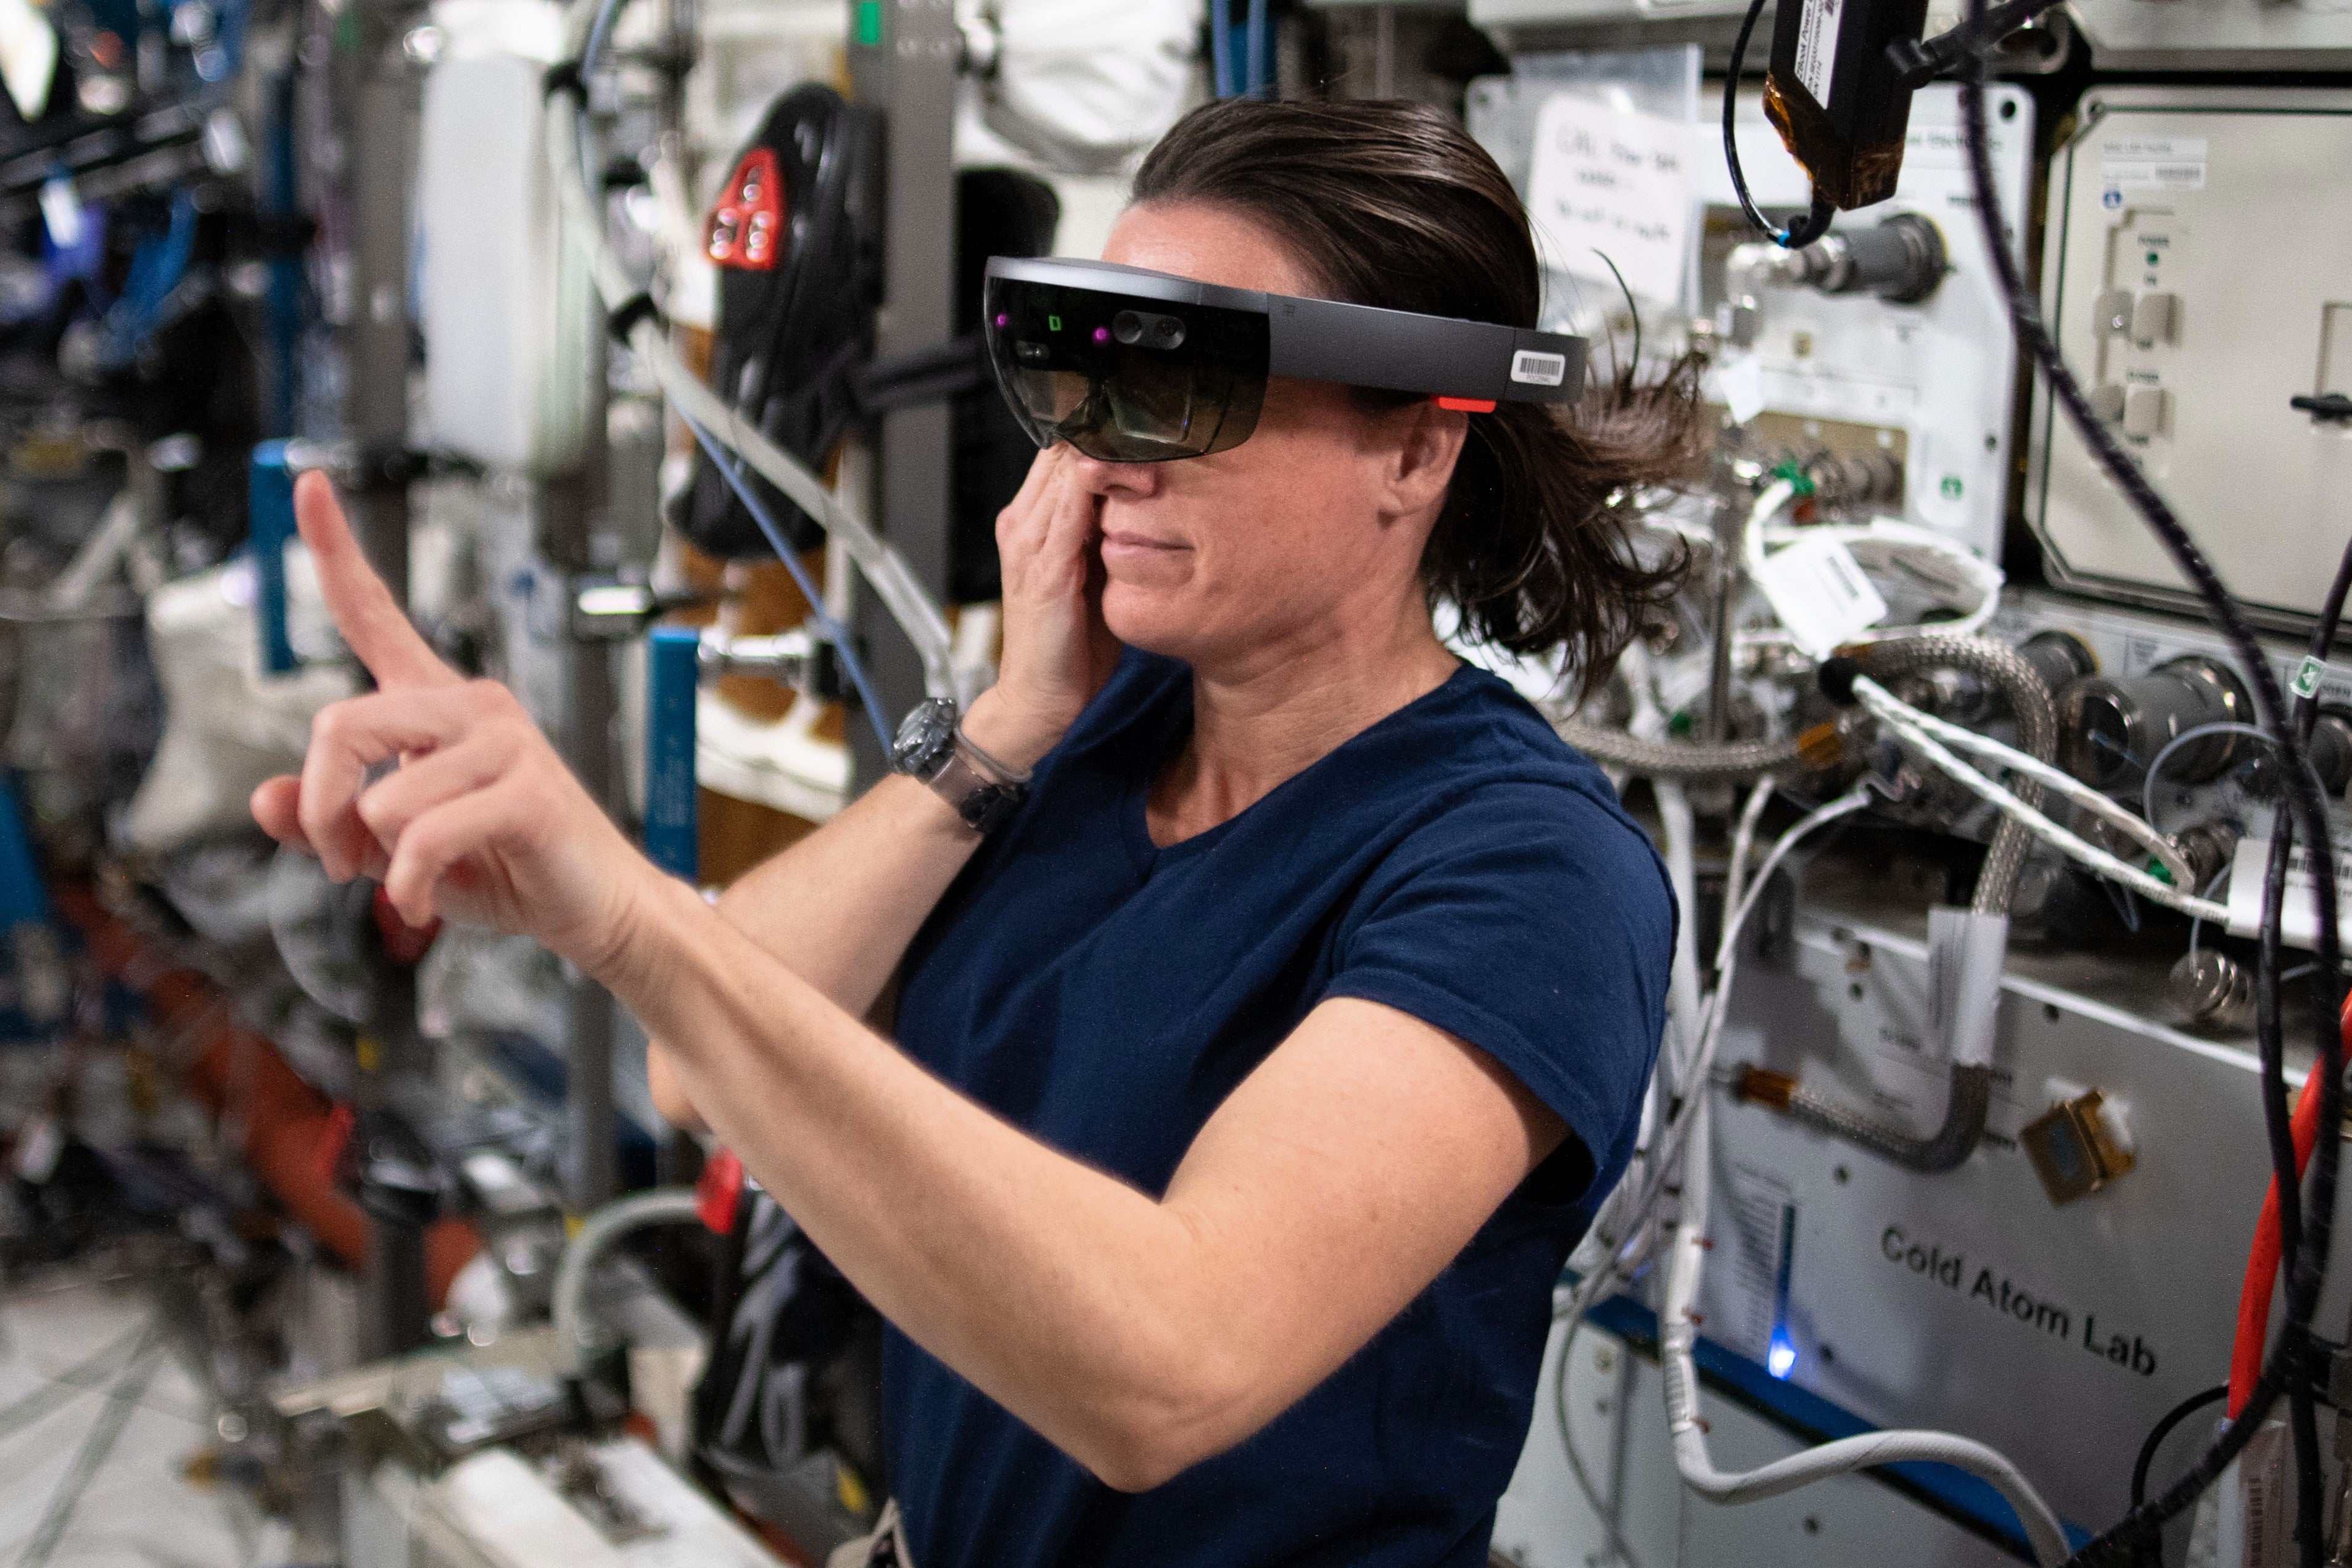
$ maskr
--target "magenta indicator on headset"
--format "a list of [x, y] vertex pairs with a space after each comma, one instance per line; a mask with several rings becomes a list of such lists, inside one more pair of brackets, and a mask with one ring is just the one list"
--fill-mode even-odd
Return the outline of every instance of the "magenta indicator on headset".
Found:
[[1061, 439], [1099, 461], [1148, 462], [1202, 456], [1237, 447], [1255, 428], [1268, 376], [1286, 376], [1430, 396], [1450, 407], [1483, 413], [1501, 402], [1570, 403], [1583, 389], [1587, 345], [1582, 337], [1233, 288], [1105, 262], [994, 258], [988, 262], [983, 322], [992, 364], [1013, 413], [1041, 447]]

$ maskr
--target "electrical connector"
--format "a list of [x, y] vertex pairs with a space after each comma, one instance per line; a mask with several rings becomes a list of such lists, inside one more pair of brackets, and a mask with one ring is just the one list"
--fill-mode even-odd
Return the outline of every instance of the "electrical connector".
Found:
[[2094, 1089], [2061, 1100], [2021, 1131], [2020, 1141], [2053, 1204], [2060, 1206], [2098, 1191], [2133, 1168], [2137, 1159], [2118, 1110], [2109, 1106], [2101, 1091]]

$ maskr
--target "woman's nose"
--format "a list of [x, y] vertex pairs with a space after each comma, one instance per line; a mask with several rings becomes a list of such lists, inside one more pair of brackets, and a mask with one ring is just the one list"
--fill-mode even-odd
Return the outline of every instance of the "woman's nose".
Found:
[[1165, 485], [1164, 463], [1108, 462], [1074, 452], [1078, 477], [1087, 489], [1098, 495], [1108, 497], [1115, 495], [1127, 499], [1142, 499], [1157, 493]]

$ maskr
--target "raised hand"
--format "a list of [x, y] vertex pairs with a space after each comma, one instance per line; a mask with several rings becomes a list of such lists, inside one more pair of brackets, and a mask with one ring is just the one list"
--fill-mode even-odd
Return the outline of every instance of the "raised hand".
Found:
[[1102, 496], [1087, 484], [1083, 467], [1071, 447], [1058, 444], [1039, 453], [1019, 493], [1000, 515], [995, 527], [1003, 574], [1003, 651], [999, 682], [976, 703], [967, 730], [984, 749], [1013, 766], [1026, 767], [1051, 748], [1108, 679], [1121, 652], [1102, 617], [1103, 569], [1097, 546]]
[[[655, 871], [579, 784], [513, 694], [495, 680], [466, 680], [436, 658], [366, 561], [323, 474], [301, 475], [295, 490], [297, 523], [316, 563], [324, 600], [345, 641], [377, 680], [378, 690], [329, 706], [315, 719], [301, 776], [270, 778], [250, 801], [256, 820], [277, 839], [316, 854], [333, 879], [376, 878], [405, 921], [421, 927], [438, 915], [529, 934], [593, 973], [625, 941], [632, 910]], [[397, 757], [399, 767], [370, 784], [369, 771]]]

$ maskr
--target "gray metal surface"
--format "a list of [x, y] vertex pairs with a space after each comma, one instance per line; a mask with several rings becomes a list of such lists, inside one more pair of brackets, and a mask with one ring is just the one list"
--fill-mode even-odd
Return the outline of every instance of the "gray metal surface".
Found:
[[[2131, 1457], [2143, 1435], [2173, 1403], [2226, 1375], [2240, 1276], [2268, 1172], [2251, 1049], [2184, 1035], [2144, 1016], [2163, 970], [2077, 956], [2022, 954], [2012, 961], [2004, 986], [1995, 1045], [1996, 1095], [1984, 1148], [1949, 1175], [1917, 1177], [1755, 1107], [1723, 1102], [1716, 1117], [1718, 1234], [1704, 1299], [1709, 1336], [1760, 1362], [1776, 1318], [1771, 1281], [1787, 1272], [1785, 1333], [1798, 1350], [1792, 1380], [1880, 1426], [1928, 1426], [1976, 1436], [2011, 1455], [2070, 1521], [2093, 1525], [2122, 1512]], [[1849, 910], [1868, 903], [1861, 887], [1832, 889], [1820, 875], [1786, 953], [1742, 971], [1723, 1060], [1761, 1062], [1926, 1129], [1939, 1116], [1946, 1072], [1927, 1053], [1925, 943], [1916, 921], [1840, 918], [1822, 907], [1834, 890]], [[2106, 1189], [2062, 1208], [2053, 1205], [2014, 1141], [2020, 1127], [2062, 1096], [2094, 1087], [2124, 1109], [2138, 1165]]]
[[[877, 352], [884, 359], [938, 345], [954, 335], [950, 318], [955, 245], [953, 119], [961, 47], [951, 0], [884, 0], [879, 43], [851, 47], [851, 72], [856, 96], [887, 113], [885, 206], [885, 305], [880, 318]], [[920, 587], [944, 600], [949, 581], [950, 442], [947, 406], [933, 403], [887, 414], [882, 423], [876, 465], [878, 530], [905, 560]], [[853, 625], [885, 707], [895, 719], [923, 699], [922, 671], [916, 652], [877, 599], [860, 585]], [[875, 736], [854, 702], [849, 721], [853, 795], [887, 773], [887, 736]]]

